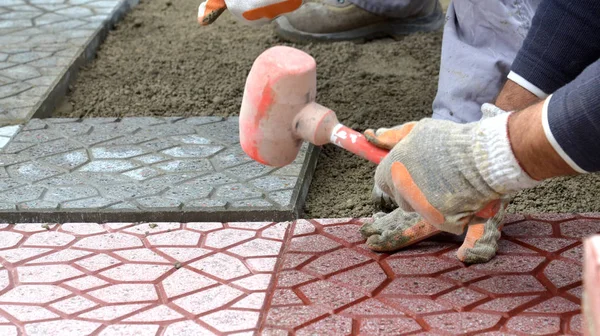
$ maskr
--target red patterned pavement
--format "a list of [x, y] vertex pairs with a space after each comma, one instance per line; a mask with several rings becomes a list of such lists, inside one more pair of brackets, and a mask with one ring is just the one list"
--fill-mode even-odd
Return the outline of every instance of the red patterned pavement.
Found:
[[441, 237], [390, 255], [374, 253], [366, 249], [358, 231], [361, 219], [302, 220], [292, 223], [119, 223], [98, 224], [72, 223], [58, 225], [28, 224], [0, 224], [0, 335], [168, 335], [580, 335], [583, 328], [580, 314], [582, 238], [600, 231], [600, 215], [512, 216], [505, 227], [498, 256], [489, 263], [466, 267], [453, 256], [460, 243]]
[[581, 238], [600, 231], [600, 222], [591, 215], [587, 218], [571, 215], [542, 216], [526, 219], [521, 216], [512, 216], [505, 227], [498, 256], [487, 264], [466, 267], [456, 259], [455, 253], [460, 244], [453, 242], [425, 242], [392, 255], [372, 253], [366, 249], [358, 232], [361, 222], [356, 220], [330, 220], [298, 221], [293, 229], [293, 235], [284, 255], [282, 268], [278, 273], [277, 286], [270, 304], [265, 323], [265, 335], [288, 335], [287, 331], [300, 335], [334, 334], [339, 335], [463, 335], [475, 334], [496, 335], [579, 335], [582, 329], [579, 303], [581, 296], [581, 267], [582, 251]]

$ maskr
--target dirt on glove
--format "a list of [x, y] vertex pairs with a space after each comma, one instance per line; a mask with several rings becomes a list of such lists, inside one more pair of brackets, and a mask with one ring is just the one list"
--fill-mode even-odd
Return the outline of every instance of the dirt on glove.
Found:
[[[200, 27], [196, 21], [198, 0], [144, 0], [111, 32], [99, 51], [96, 59], [80, 72], [67, 97], [55, 112], [53, 117], [195, 116], [238, 116], [246, 77], [255, 58], [266, 49], [275, 45], [290, 45], [308, 52], [318, 61], [318, 101], [336, 111], [341, 122], [360, 131], [399, 124], [431, 115], [431, 104], [436, 93], [442, 32], [415, 34], [398, 41], [380, 40], [362, 44], [350, 43], [316, 44], [301, 46], [283, 42], [274, 35], [270, 26], [251, 28], [241, 25], [226, 13], [210, 27]], [[369, 216], [377, 209], [369, 202], [375, 165], [328, 144], [323, 148], [311, 186], [305, 209], [307, 217], [350, 217]], [[600, 197], [594, 196], [600, 188], [600, 178], [591, 175], [582, 178], [557, 180], [518, 195], [510, 209], [522, 212], [545, 212], [600, 211]]]

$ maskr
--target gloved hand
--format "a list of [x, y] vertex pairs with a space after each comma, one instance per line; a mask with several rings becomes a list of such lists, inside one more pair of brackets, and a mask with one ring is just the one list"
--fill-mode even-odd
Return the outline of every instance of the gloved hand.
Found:
[[[416, 243], [442, 232], [434, 226], [428, 223], [418, 214], [414, 212], [407, 212], [398, 208], [388, 214], [380, 213], [374, 215], [374, 221], [366, 223], [360, 229], [362, 236], [367, 239], [366, 246], [372, 250], [380, 252], [392, 252]], [[455, 254], [459, 260], [468, 264], [486, 262], [494, 257], [498, 248], [497, 242], [500, 238], [506, 206], [509, 202], [509, 198], [504, 198], [497, 214], [486, 221], [474, 222], [469, 225], [465, 239], [462, 245]]]
[[267, 24], [279, 16], [293, 11], [299, 8], [303, 2], [302, 0], [206, 0], [199, 6], [198, 17], [198, 22], [202, 25], [208, 25], [212, 23], [227, 9], [238, 19], [243, 22], [258, 25]]
[[[375, 178], [377, 187], [392, 198], [401, 209], [410, 212], [414, 211], [420, 214], [426, 222], [440, 230], [460, 235], [472, 220], [482, 221], [475, 216], [491, 203], [498, 202], [503, 197], [521, 189], [532, 187], [539, 183], [528, 176], [522, 169], [513, 154], [507, 131], [508, 114], [491, 104], [483, 104], [482, 109], [484, 117], [481, 121], [468, 124], [459, 124], [448, 121], [428, 119], [409, 123], [391, 129], [367, 130], [364, 135], [373, 143], [384, 148], [391, 148], [390, 152], [377, 167]], [[492, 217], [495, 212], [486, 217]]]
[[[364, 133], [370, 141], [378, 146], [392, 151], [381, 163], [376, 174], [376, 184], [373, 190], [373, 198], [378, 202], [388, 206], [392, 201], [401, 207], [389, 214], [378, 214], [374, 216], [374, 222], [363, 225], [360, 232], [367, 240], [367, 246], [376, 251], [393, 251], [418, 242], [442, 231], [460, 234], [468, 223], [468, 231], [464, 242], [457, 252], [458, 260], [469, 263], [487, 262], [495, 255], [506, 207], [511, 199], [508, 195], [512, 191], [539, 183], [531, 179], [521, 170], [512, 153], [506, 132], [508, 113], [490, 104], [486, 104], [482, 107], [483, 117], [481, 122], [468, 125], [451, 124], [425, 119], [426, 123], [443, 125], [438, 132], [434, 125], [421, 126], [414, 122], [390, 129], [368, 130]], [[396, 188], [391, 168], [395, 159], [405, 159], [409, 180], [414, 190], [421, 191], [421, 198], [416, 199], [408, 197]], [[423, 203], [431, 205], [425, 209], [436, 215], [441, 212], [430, 204], [443, 204], [440, 208], [454, 210], [450, 215], [442, 213], [444, 221], [431, 224], [417, 213], [409, 212]], [[430, 199], [416, 186], [414, 175], [421, 180], [427, 172], [435, 174], [444, 187], [429, 187]], [[496, 214], [487, 220], [473, 215], [489, 200], [493, 200], [496, 195], [502, 200]], [[418, 146], [411, 156], [410, 144], [421, 139], [425, 146]], [[509, 174], [504, 181], [495, 176], [492, 172]], [[408, 142], [414, 130], [420, 136]], [[460, 207], [460, 199], [467, 199], [466, 206]], [[435, 168], [427, 169], [428, 162], [433, 167], [441, 167], [437, 173]], [[436, 141], [443, 141], [447, 146], [440, 146]], [[484, 197], [478, 203], [476, 197]], [[510, 176], [516, 176], [515, 180], [510, 180]], [[446, 222], [447, 217], [455, 220]], [[418, 170], [425, 165], [425, 170]], [[470, 184], [473, 180], [479, 183]]]

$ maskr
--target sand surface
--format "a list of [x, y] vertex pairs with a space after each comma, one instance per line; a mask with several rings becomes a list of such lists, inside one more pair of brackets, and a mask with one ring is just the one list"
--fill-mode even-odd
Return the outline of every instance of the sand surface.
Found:
[[[276, 45], [292, 45], [276, 39], [271, 27], [251, 28], [236, 23], [227, 12], [211, 27], [200, 27], [196, 22], [198, 0], [142, 0], [140, 5], [119, 24], [102, 46], [96, 59], [81, 71], [67, 98], [54, 114], [55, 117], [155, 116], [191, 116], [207, 115], [234, 116], [238, 114], [246, 76], [255, 58], [268, 47]], [[336, 111], [341, 122], [358, 130], [389, 126], [429, 116], [436, 90], [442, 32], [408, 36], [400, 41], [382, 40], [362, 44], [344, 43], [295, 46], [314, 56], [318, 65], [318, 101]], [[370, 192], [373, 181], [374, 165], [331, 146], [324, 146], [304, 209], [307, 217], [354, 217], [371, 215], [376, 209], [370, 202]], [[600, 211], [600, 176], [590, 175], [585, 177], [551, 181], [538, 188], [518, 194], [510, 208], [514, 212], [573, 212]]]

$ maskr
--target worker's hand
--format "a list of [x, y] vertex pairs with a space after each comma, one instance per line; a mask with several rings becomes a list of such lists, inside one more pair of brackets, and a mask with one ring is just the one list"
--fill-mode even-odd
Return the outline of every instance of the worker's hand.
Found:
[[[367, 239], [366, 244], [369, 249], [379, 252], [392, 252], [417, 243], [442, 231], [428, 223], [418, 214], [414, 212], [407, 212], [399, 208], [388, 214], [379, 213], [374, 216], [374, 221], [365, 223], [360, 230], [363, 237]], [[466, 236], [462, 245], [457, 251], [456, 255], [459, 260], [470, 264], [487, 262], [495, 256], [498, 248], [497, 242], [500, 237], [506, 207], [510, 199], [504, 198], [497, 214], [493, 217], [486, 220], [472, 222], [468, 227]]]
[[238, 19], [243, 22], [258, 25], [267, 24], [279, 16], [293, 11], [299, 8], [303, 2], [302, 0], [206, 0], [199, 6], [198, 17], [198, 22], [202, 25], [208, 25], [212, 23], [227, 9]]
[[[461, 235], [467, 225], [478, 222], [482, 224], [486, 219], [494, 216], [500, 207], [500, 199], [506, 195], [519, 190], [537, 185], [539, 182], [532, 179], [522, 170], [512, 151], [507, 132], [507, 122], [509, 114], [490, 104], [486, 104], [481, 108], [485, 118], [476, 123], [462, 124], [442, 120], [424, 119], [418, 122], [413, 122], [389, 129], [367, 130], [364, 135], [374, 144], [391, 150], [377, 168], [375, 178], [377, 187], [392, 198], [402, 210], [420, 214], [425, 222], [439, 230]], [[490, 203], [496, 206], [489, 208]]]
[[373, 216], [373, 222], [369, 222], [363, 225], [360, 230], [363, 237], [367, 240], [366, 244], [370, 249], [380, 252], [391, 252], [416, 243], [441, 232], [440, 230], [423, 220], [419, 214], [412, 212], [407, 212], [400, 208], [398, 208], [388, 214], [378, 213]]

